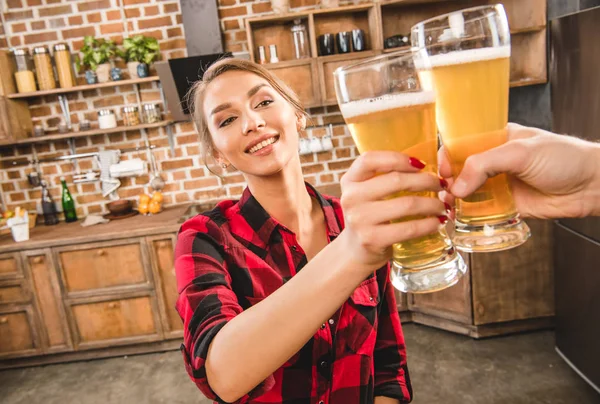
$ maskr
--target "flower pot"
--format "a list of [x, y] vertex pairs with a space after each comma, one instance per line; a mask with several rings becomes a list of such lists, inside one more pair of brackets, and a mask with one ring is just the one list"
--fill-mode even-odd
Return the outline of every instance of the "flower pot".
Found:
[[97, 65], [96, 74], [98, 78], [98, 82], [101, 83], [109, 82], [110, 78], [110, 73], [111, 65], [108, 63]]
[[130, 77], [128, 78], [132, 79], [137, 78], [137, 70], [138, 66], [140, 63], [136, 61], [132, 61], [127, 63], [127, 67], [129, 74]]
[[273, 10], [276, 14], [280, 14], [287, 13], [290, 11], [290, 0], [271, 0], [271, 5]]
[[139, 65], [137, 67], [137, 74], [139, 78], [143, 78], [148, 77], [149, 73], [149, 69], [147, 64], [145, 63], [139, 63]]

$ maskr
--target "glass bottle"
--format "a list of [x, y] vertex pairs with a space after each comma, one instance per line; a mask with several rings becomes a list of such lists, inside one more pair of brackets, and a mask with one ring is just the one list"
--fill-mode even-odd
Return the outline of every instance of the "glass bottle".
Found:
[[60, 180], [62, 185], [62, 205], [66, 223], [73, 222], [78, 220], [75, 208], [75, 202], [71, 195], [70, 191], [68, 189], [65, 178], [61, 176]]
[[51, 56], [47, 46], [41, 46], [33, 48], [33, 57], [39, 89], [42, 90], [51, 90], [56, 88], [56, 84]]
[[58, 77], [59, 83], [61, 88], [70, 88], [76, 85], [74, 72], [72, 66], [70, 49], [66, 43], [61, 43], [54, 45], [54, 60]]
[[291, 29], [292, 34], [293, 38], [295, 59], [300, 59], [309, 57], [308, 40], [308, 36], [306, 31], [306, 27], [302, 24], [300, 19], [295, 19], [294, 24]]
[[20, 93], [33, 92], [37, 90], [34, 72], [33, 62], [30, 57], [29, 51], [26, 49], [15, 49], [13, 53], [15, 59], [16, 69], [14, 75], [17, 86], [17, 91]]
[[59, 220], [57, 214], [56, 207], [52, 198], [47, 188], [47, 185], [45, 181], [41, 181], [42, 191], [41, 202], [45, 225], [53, 225], [58, 224]]

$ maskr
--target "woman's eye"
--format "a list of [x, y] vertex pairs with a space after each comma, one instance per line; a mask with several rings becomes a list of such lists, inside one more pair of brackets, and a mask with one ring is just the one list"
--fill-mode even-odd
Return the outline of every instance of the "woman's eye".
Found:
[[274, 100], [265, 100], [261, 102], [256, 106], [259, 107], [266, 106], [274, 102], [272, 101]]
[[232, 123], [235, 119], [235, 117], [230, 117], [228, 118], [222, 122], [221, 123], [219, 126], [220, 128], [228, 125]]

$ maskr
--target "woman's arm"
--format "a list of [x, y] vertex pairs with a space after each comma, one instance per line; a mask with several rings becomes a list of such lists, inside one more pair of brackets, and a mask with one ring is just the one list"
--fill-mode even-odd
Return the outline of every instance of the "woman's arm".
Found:
[[[437, 216], [446, 211], [442, 202], [434, 198], [410, 197], [388, 200], [381, 199], [402, 190], [420, 191], [425, 190], [437, 191], [441, 190], [439, 179], [410, 165], [408, 157], [398, 153], [379, 152], [366, 154], [357, 159], [342, 180], [343, 197], [342, 202], [347, 226], [338, 237], [311, 260], [298, 274], [261, 302], [228, 320], [210, 342], [204, 365], [205, 373], [211, 388], [221, 399], [231, 402], [244, 396], [281, 366], [311, 338], [322, 323], [328, 319], [346, 300], [355, 288], [372, 272], [386, 263], [391, 258], [391, 244], [434, 232], [440, 227]], [[390, 220], [410, 215], [428, 217], [425, 219], [390, 224]], [[195, 314], [197, 323], [210, 322], [211, 310], [204, 310], [202, 314]], [[189, 346], [206, 345], [201, 340], [206, 333], [195, 332], [197, 340], [189, 342]], [[200, 312], [202, 303], [195, 309]]]

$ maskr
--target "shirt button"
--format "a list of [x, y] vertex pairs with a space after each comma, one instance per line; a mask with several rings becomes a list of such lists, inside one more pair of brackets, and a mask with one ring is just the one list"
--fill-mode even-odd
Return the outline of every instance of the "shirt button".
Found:
[[297, 251], [297, 247], [294, 245], [292, 245], [291, 248], [293, 251]]
[[326, 328], [326, 324], [324, 322], [321, 326], [321, 329], [325, 329]]
[[324, 404], [324, 402], [325, 401], [321, 400], [320, 399], [319, 404]]
[[370, 296], [369, 299], [371, 301], [373, 301], [374, 300], [372, 296]]
[[328, 364], [326, 361], [322, 361], [320, 364], [321, 368], [326, 368]]
[[333, 319], [329, 319], [328, 321], [330, 325], [333, 325], [334, 324], [334, 320]]

